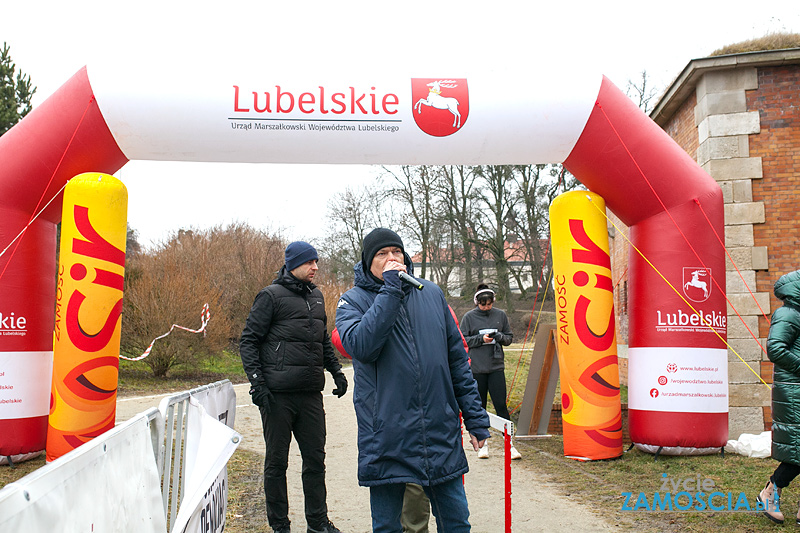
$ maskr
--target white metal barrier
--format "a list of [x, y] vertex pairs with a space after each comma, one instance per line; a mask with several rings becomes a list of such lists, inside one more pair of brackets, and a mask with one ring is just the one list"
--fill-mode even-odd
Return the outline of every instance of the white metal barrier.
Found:
[[159, 410], [165, 420], [164, 435], [162, 439], [158, 462], [162, 481], [162, 498], [168, 529], [170, 532], [178, 512], [178, 505], [182, 500], [185, 493], [186, 483], [186, 449], [185, 442], [187, 434], [187, 410], [190, 398], [215, 389], [220, 389], [231, 382], [227, 379], [186, 391], [164, 398], [159, 404]]
[[159, 475], [157, 467], [159, 445], [163, 439], [163, 421], [160, 411], [151, 408], [84, 444], [0, 490], [0, 531], [33, 533], [103, 531], [129, 531], [163, 533], [166, 529], [165, 520], [159, 505]]
[[[227, 492], [226, 464], [242, 437], [232, 429], [235, 413], [235, 393], [228, 379], [218, 382], [169, 396], [162, 400], [158, 409], [150, 408], [15, 482], [0, 489], [0, 532], [13, 531], [32, 533], [103, 531], [112, 532], [162, 533], [173, 530], [212, 531], [216, 533], [223, 531]], [[213, 490], [213, 501], [205, 498]], [[213, 514], [210, 519], [206, 511], [210, 509]]]

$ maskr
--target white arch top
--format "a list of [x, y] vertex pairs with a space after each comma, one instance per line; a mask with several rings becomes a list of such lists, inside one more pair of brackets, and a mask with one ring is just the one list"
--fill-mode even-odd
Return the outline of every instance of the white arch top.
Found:
[[[88, 66], [88, 77], [101, 111], [118, 146], [128, 159], [284, 163], [427, 164], [513, 164], [562, 162], [570, 154], [592, 110], [603, 78], [600, 74], [567, 73], [554, 77], [560, 81], [556, 86], [541, 83], [541, 73], [535, 70], [487, 74], [462, 79], [445, 71], [437, 78], [426, 78], [412, 74], [387, 76], [342, 73], [334, 79], [289, 73], [265, 73], [222, 74], [214, 78], [194, 76], [176, 69], [169, 74], [155, 78], [135, 69], [113, 70]], [[433, 81], [452, 81], [440, 84], [439, 99], [457, 99], [463, 124], [446, 136], [434, 137], [421, 130], [415, 121], [443, 114], [448, 125], [452, 123], [454, 115], [427, 105], [414, 105], [433, 88], [426, 85]]]

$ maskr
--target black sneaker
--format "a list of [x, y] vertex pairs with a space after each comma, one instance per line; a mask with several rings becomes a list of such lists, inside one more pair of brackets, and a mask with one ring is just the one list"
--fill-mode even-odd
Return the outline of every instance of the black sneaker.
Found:
[[307, 529], [307, 533], [342, 533], [341, 530], [336, 527], [330, 520], [327, 520], [320, 528], [316, 529], [309, 527]]
[[277, 528], [273, 528], [273, 532], [276, 533], [291, 533], [291, 529], [290, 525], [285, 525], [287, 526], [282, 526]]

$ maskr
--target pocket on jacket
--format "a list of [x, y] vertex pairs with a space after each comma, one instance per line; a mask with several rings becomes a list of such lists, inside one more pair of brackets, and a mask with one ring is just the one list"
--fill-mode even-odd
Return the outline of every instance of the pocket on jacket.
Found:
[[275, 349], [275, 369], [279, 371], [284, 370], [285, 350], [285, 344], [281, 340]]

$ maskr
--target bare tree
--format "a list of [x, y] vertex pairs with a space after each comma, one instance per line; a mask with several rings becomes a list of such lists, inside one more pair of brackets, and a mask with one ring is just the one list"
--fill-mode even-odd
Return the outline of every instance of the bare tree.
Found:
[[403, 209], [403, 215], [399, 223], [403, 232], [412, 235], [414, 240], [419, 244], [421, 251], [421, 269], [420, 276], [426, 277], [428, 259], [431, 253], [431, 234], [435, 218], [434, 207], [436, 186], [438, 179], [438, 173], [434, 171], [433, 167], [425, 166], [403, 166], [396, 168], [384, 167], [387, 176], [392, 178], [394, 187], [390, 187], [390, 192], [393, 197]]
[[513, 222], [511, 229], [519, 239], [523, 242], [523, 246], [515, 251], [517, 261], [523, 261], [524, 265], [518, 268], [512, 265], [508, 266], [516, 280], [522, 296], [526, 296], [525, 282], [522, 278], [525, 265], [529, 265], [531, 275], [534, 281], [543, 266], [543, 258], [540, 244], [541, 236], [547, 234], [547, 215], [548, 205], [541, 200], [541, 193], [543, 173], [547, 165], [527, 165], [514, 167], [512, 178], [515, 182], [519, 194], [520, 202], [510, 218]]
[[251, 227], [243, 223], [235, 223], [225, 227], [217, 226], [202, 233], [202, 237], [207, 241], [207, 254], [210, 259], [203, 259], [209, 262], [214, 284], [222, 291], [222, 308], [228, 312], [232, 325], [231, 340], [238, 346], [238, 339], [256, 295], [260, 289], [270, 284], [283, 264], [285, 241], [279, 234], [272, 234]]
[[630, 97], [644, 113], [649, 113], [651, 109], [651, 101], [660, 94], [660, 90], [651, 86], [651, 81], [646, 69], [642, 69], [640, 79], [635, 82], [629, 79], [626, 88], [626, 95]]
[[450, 296], [450, 291], [451, 285], [450, 280], [452, 273], [456, 267], [456, 260], [454, 259], [458, 253], [458, 239], [451, 224], [443, 217], [437, 216], [433, 221], [433, 229], [430, 236], [428, 261], [432, 275], [432, 279], [440, 286], [447, 296]]
[[524, 266], [529, 265], [534, 289], [539, 278], [545, 283], [553, 261], [549, 257], [545, 265], [544, 254], [546, 250], [542, 243], [546, 241], [549, 234], [549, 206], [557, 194], [583, 187], [561, 164], [550, 164], [548, 165], [531, 165], [515, 166], [512, 179], [515, 181], [519, 199], [512, 217], [514, 225], [512, 229], [522, 242], [523, 246], [515, 250], [516, 259], [524, 261], [523, 267], [514, 268], [511, 264], [510, 268], [524, 297], [526, 294], [522, 278]]
[[344, 192], [334, 195], [328, 203], [327, 214], [328, 228], [325, 239], [320, 248], [321, 253], [325, 256], [330, 274], [344, 282], [352, 282], [352, 267], [361, 259], [361, 248], [364, 237], [371, 229], [383, 225], [384, 217], [381, 212], [387, 198], [387, 192], [376, 185], [371, 187], [347, 188]]
[[474, 247], [473, 243], [476, 212], [477, 187], [476, 182], [477, 174], [472, 171], [471, 167], [458, 165], [454, 166], [444, 166], [440, 168], [441, 179], [439, 183], [438, 195], [441, 199], [446, 223], [451, 227], [452, 231], [458, 238], [458, 246], [454, 244], [451, 259], [460, 263], [463, 267], [462, 294], [471, 292], [474, 286], [473, 275]]
[[138, 241], [138, 232], [131, 227], [129, 222], [127, 225], [126, 246], [126, 259], [141, 252], [142, 248], [141, 244]]
[[153, 340], [169, 331], [173, 324], [194, 329], [200, 327], [200, 314], [204, 304], [208, 303], [213, 317], [205, 336], [177, 330], [155, 343], [149, 356], [141, 362], [148, 366], [156, 377], [165, 377], [170, 369], [180, 364], [196, 364], [212, 352], [224, 349], [229, 343], [230, 329], [225, 312], [220, 312], [221, 291], [211, 283], [210, 274], [203, 264], [197, 264], [196, 255], [203, 253], [195, 248], [196, 242], [192, 235], [187, 234], [178, 237], [154, 253], [140, 254], [127, 267], [134, 272], [135, 276], [126, 276], [123, 306], [121, 349], [122, 353], [129, 356], [137, 356], [143, 353]]
[[507, 310], [513, 313], [513, 302], [510, 298], [509, 270], [508, 259], [506, 255], [508, 235], [506, 222], [513, 213], [516, 198], [516, 194], [512, 177], [513, 167], [505, 165], [487, 165], [474, 168], [481, 181], [482, 186], [479, 193], [484, 213], [477, 221], [477, 230], [474, 242], [480, 243], [489, 254], [494, 263], [498, 298], [507, 300]]

